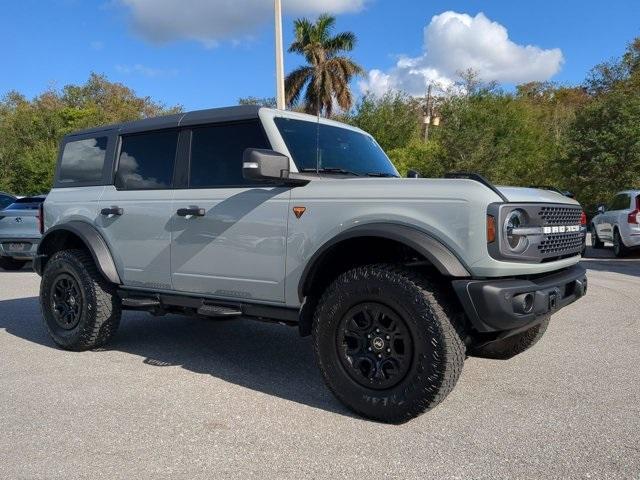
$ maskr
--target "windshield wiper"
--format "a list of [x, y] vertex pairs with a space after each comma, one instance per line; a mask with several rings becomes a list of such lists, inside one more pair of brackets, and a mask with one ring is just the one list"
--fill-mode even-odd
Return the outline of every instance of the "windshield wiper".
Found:
[[377, 172], [373, 172], [371, 173], [367, 173], [367, 176], [371, 177], [390, 178], [399, 178], [399, 176], [391, 173]]
[[328, 173], [343, 174], [357, 176], [361, 176], [360, 174], [347, 170], [340, 168], [327, 167], [329, 168], [322, 168], [318, 169], [312, 168], [306, 168], [299, 171], [302, 173], [313, 173], [317, 172], [322, 173]]

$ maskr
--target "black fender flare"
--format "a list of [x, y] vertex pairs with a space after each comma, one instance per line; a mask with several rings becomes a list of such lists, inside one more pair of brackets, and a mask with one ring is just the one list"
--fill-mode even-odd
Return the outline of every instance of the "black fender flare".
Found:
[[471, 277], [469, 270], [459, 258], [446, 246], [439, 240], [428, 233], [406, 225], [391, 223], [371, 223], [350, 228], [340, 233], [324, 244], [318, 249], [307, 263], [298, 284], [298, 294], [300, 302], [305, 298], [308, 287], [312, 282], [324, 254], [328, 252], [333, 246], [345, 240], [358, 237], [380, 237], [399, 242], [416, 251], [422, 255], [442, 274], [449, 277], [460, 278]]
[[39, 244], [34, 268], [38, 274], [42, 274], [43, 269], [47, 256], [46, 252], [49, 240], [53, 239], [56, 233], [60, 233], [64, 231], [72, 233], [79, 238], [84, 243], [91, 254], [98, 269], [105, 279], [114, 284], [120, 285], [122, 283], [112, 256], [108, 246], [105, 240], [95, 227], [83, 221], [71, 221], [53, 227], [46, 232]]

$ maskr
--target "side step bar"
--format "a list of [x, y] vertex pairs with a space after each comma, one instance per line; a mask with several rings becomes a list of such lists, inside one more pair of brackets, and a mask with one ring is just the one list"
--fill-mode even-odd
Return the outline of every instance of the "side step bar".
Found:
[[227, 307], [215, 305], [204, 304], [197, 309], [197, 313], [204, 316], [211, 317], [225, 317], [223, 318], [243, 316], [242, 310], [234, 308]]
[[186, 313], [192, 312], [204, 316], [214, 318], [230, 318], [243, 316], [269, 320], [291, 324], [297, 324], [299, 320], [300, 309], [249, 303], [233, 303], [214, 300], [207, 298], [184, 295], [147, 292], [135, 290], [119, 289], [118, 294], [122, 300], [122, 306], [127, 309], [148, 311], [155, 314], [163, 314], [168, 309], [187, 309]]

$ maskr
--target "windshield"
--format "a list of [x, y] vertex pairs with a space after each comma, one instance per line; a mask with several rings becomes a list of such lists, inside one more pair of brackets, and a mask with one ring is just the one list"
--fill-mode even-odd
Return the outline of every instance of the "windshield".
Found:
[[300, 172], [317, 170], [329, 173], [349, 173], [364, 176], [368, 175], [385, 176], [398, 176], [398, 173], [382, 149], [372, 137], [349, 129], [313, 122], [279, 117], [274, 120], [297, 167]]

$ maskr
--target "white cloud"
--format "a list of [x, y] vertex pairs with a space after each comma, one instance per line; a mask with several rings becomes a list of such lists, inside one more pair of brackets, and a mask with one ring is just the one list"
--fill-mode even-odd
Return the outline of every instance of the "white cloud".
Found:
[[415, 95], [423, 95], [428, 83], [437, 83], [449, 88], [457, 77], [458, 72], [471, 68], [477, 72], [482, 80], [516, 84], [532, 81], [544, 81], [549, 79], [559, 71], [564, 61], [561, 49], [546, 50], [530, 45], [518, 45], [510, 39], [506, 28], [497, 22], [492, 22], [482, 12], [475, 16], [448, 11], [434, 17], [424, 30], [423, 55], [416, 57], [401, 57], [393, 68], [387, 72], [375, 69], [369, 72], [368, 78], [360, 83], [362, 90], [379, 94], [390, 89], [400, 89]]
[[[215, 47], [221, 40], [251, 37], [256, 28], [273, 21], [273, 0], [119, 0], [131, 10], [134, 29], [145, 38], [157, 44], [174, 40], [185, 39], [200, 41], [207, 47]], [[285, 13], [296, 15], [312, 15], [325, 12], [336, 13], [358, 12], [369, 0], [282, 0]]]
[[169, 69], [169, 70], [150, 67], [140, 64], [133, 65], [116, 65], [115, 68], [117, 72], [126, 75], [130, 75], [135, 74], [144, 76], [152, 78], [161, 77], [172, 77], [176, 76], [179, 72], [175, 69]]

